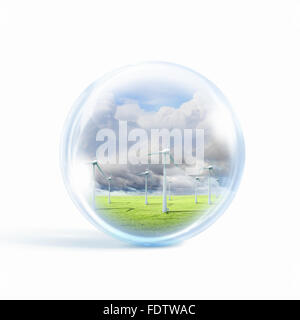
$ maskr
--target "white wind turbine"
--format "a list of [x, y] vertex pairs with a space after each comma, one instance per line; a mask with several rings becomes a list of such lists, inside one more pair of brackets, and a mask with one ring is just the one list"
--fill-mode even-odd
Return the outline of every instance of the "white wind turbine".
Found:
[[217, 187], [216, 198], [219, 198], [220, 194], [220, 183], [221, 179], [220, 178], [216, 178]]
[[100, 166], [97, 160], [92, 160], [94, 161], [88, 162], [93, 165], [93, 179], [94, 183], [93, 190], [93, 205], [95, 206], [96, 188], [95, 184], [96, 178], [96, 166], [97, 168], [105, 179], [106, 180], [108, 181], [109, 192], [108, 195], [108, 201], [109, 205], [111, 203], [110, 196], [110, 183], [112, 179], [111, 177], [107, 177], [106, 175]]
[[222, 185], [224, 182], [224, 177], [218, 177], [217, 179], [216, 177], [217, 189], [217, 198], [220, 198], [222, 193]]
[[111, 201], [110, 197], [111, 189], [111, 183], [110, 185], [112, 178], [111, 176], [107, 177], [106, 179], [108, 182], [108, 202], [110, 205]]
[[145, 171], [137, 175], [142, 176], [146, 177], [145, 178], [145, 204], [148, 205], [148, 177], [150, 173], [149, 170], [145, 170]]
[[168, 148], [166, 148], [161, 151], [153, 153], [149, 153], [148, 155], [150, 156], [153, 155], [162, 154], [163, 158], [163, 190], [162, 195], [163, 199], [162, 206], [162, 212], [165, 213], [168, 211], [167, 204], [167, 183], [166, 168], [166, 164], [167, 154], [171, 160], [174, 164], [176, 166], [174, 159], [170, 153], [170, 149]]
[[210, 165], [204, 168], [208, 170], [208, 204], [211, 204], [211, 177], [213, 169], [214, 168]]
[[197, 198], [197, 194], [198, 184], [200, 180], [200, 177], [196, 177], [195, 180], [195, 203], [197, 204], [198, 203]]

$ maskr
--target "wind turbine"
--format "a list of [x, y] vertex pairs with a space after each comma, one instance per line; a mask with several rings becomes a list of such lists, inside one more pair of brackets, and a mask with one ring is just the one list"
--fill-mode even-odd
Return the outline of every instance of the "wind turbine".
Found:
[[172, 162], [176, 165], [174, 159], [170, 153], [170, 149], [168, 148], [166, 148], [161, 151], [153, 153], [148, 154], [149, 156], [157, 154], [162, 154], [163, 158], [163, 190], [162, 195], [163, 199], [162, 206], [162, 212], [165, 213], [168, 211], [167, 204], [167, 185], [166, 166], [166, 159], [168, 154]]
[[145, 170], [145, 171], [137, 175], [144, 176], [145, 178], [145, 204], [148, 205], [148, 177], [150, 172], [148, 171], [150, 170]]
[[93, 161], [88, 163], [92, 164], [93, 172], [93, 188], [92, 199], [92, 203], [93, 207], [95, 207], [95, 203], [96, 191], [96, 181], [95, 183], [96, 179], [95, 181], [96, 171], [96, 165], [97, 161]]
[[112, 177], [111, 176], [106, 178], [108, 182], [108, 192], [109, 190], [108, 197], [108, 202], [110, 205], [111, 201], [110, 196], [111, 188], [110, 181], [111, 183]]
[[217, 198], [220, 198], [222, 194], [222, 186], [224, 182], [224, 177], [218, 177], [217, 179], [216, 177], [217, 189]]
[[204, 168], [208, 170], [208, 203], [210, 206], [211, 202], [211, 176], [213, 168], [211, 165], [208, 166]]
[[200, 177], [196, 177], [195, 180], [195, 202], [197, 205], [197, 194], [198, 184], [200, 180]]
[[108, 201], [109, 205], [111, 203], [110, 196], [110, 182], [112, 178], [111, 177], [107, 177], [106, 175], [100, 166], [97, 160], [92, 160], [94, 161], [88, 162], [93, 165], [93, 176], [94, 180], [93, 197], [93, 204], [95, 205], [95, 192], [96, 186], [95, 188], [96, 174], [96, 168], [97, 168], [105, 179], [106, 180], [108, 181], [109, 191], [108, 197]]
[[221, 182], [220, 178], [216, 178], [217, 187], [216, 198], [219, 198], [220, 192], [220, 180]]

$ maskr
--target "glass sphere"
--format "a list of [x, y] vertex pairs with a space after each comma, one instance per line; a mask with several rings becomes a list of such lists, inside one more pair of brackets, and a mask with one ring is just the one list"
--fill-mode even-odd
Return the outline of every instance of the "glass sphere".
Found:
[[201, 75], [187, 68], [169, 63], [151, 62], [125, 67], [107, 75], [91, 84], [76, 101], [66, 121], [61, 144], [61, 164], [64, 181], [71, 197], [81, 212], [97, 227], [121, 239], [144, 245], [162, 245], [174, 243], [199, 233], [215, 221], [225, 210], [232, 200], [239, 184], [244, 164], [244, 143], [240, 127], [234, 114], [226, 99], [217, 87]]

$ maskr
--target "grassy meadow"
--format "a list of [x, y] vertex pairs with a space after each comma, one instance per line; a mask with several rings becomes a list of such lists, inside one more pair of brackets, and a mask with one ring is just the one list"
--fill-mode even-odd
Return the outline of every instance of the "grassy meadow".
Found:
[[96, 206], [99, 212], [104, 219], [111, 224], [126, 231], [139, 235], [150, 236], [166, 234], [186, 226], [205, 213], [209, 208], [207, 195], [198, 195], [198, 204], [195, 204], [194, 195], [179, 195], [171, 197], [167, 202], [168, 213], [162, 213], [162, 196], [148, 196], [148, 205], [145, 205], [145, 196], [111, 196], [111, 204], [108, 204], [108, 197], [100, 196], [96, 196]]

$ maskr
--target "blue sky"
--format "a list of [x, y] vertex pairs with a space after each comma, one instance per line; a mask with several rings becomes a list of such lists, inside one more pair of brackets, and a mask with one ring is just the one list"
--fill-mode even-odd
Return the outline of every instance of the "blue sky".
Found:
[[176, 108], [179, 108], [181, 104], [191, 99], [194, 93], [191, 89], [182, 87], [177, 85], [176, 83], [172, 83], [163, 81], [147, 81], [141, 81], [133, 83], [131, 81], [130, 85], [125, 85], [120, 88], [114, 92], [115, 100], [116, 104], [119, 105], [123, 104], [131, 100], [137, 102], [140, 106], [140, 107], [146, 111], [156, 111], [162, 106], [168, 106]]

